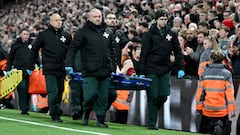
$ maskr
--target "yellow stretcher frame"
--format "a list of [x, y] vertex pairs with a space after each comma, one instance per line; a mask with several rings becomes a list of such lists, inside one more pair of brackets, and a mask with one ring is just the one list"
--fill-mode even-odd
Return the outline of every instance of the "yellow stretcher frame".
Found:
[[15, 90], [15, 89], [22, 80], [22, 70], [12, 70], [9, 75], [7, 75], [0, 79], [0, 99], [1, 99], [7, 95], [11, 92]]

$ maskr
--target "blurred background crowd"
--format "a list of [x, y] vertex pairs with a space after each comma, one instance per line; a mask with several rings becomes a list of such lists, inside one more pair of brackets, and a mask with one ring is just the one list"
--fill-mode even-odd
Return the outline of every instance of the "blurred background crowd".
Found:
[[[161, 8], [167, 8], [170, 14], [168, 22], [168, 26], [178, 33], [182, 37], [184, 41], [183, 43], [180, 42], [185, 59], [185, 64], [186, 74], [190, 76], [197, 76], [197, 71], [200, 55], [194, 59], [190, 54], [196, 52], [198, 44], [202, 45], [203, 41], [197, 37], [200, 32], [206, 32], [208, 36], [215, 37], [219, 43], [219, 38], [222, 38], [220, 32], [223, 26], [227, 27], [226, 31], [228, 40], [233, 40], [237, 29], [236, 28], [240, 20], [240, 4], [235, 0], [41, 0], [43, 1], [35, 0], [22, 0], [8, 1], [0, 0], [1, 7], [0, 18], [0, 43], [5, 49], [9, 51], [11, 45], [19, 34], [19, 31], [24, 28], [28, 28], [31, 34], [31, 38], [35, 39], [36, 35], [42, 30], [46, 28], [49, 20], [49, 14], [56, 12], [60, 13], [63, 18], [64, 24], [64, 29], [71, 33], [75, 32], [80, 28], [81, 28], [86, 20], [86, 14], [88, 10], [94, 7], [101, 9], [104, 13], [107, 11], [111, 11], [117, 15], [117, 27], [124, 31], [125, 36], [130, 40], [136, 36], [141, 37], [143, 33], [147, 31], [155, 21], [154, 18], [155, 11]], [[228, 45], [232, 44], [228, 41]]]

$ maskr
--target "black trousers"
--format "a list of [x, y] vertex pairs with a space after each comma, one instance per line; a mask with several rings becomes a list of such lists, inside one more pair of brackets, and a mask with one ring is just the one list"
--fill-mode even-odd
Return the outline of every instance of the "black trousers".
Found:
[[65, 76], [57, 76], [51, 75], [47, 75], [45, 76], [46, 82], [46, 84], [48, 96], [48, 102], [50, 113], [51, 118], [54, 119], [59, 119], [61, 115], [60, 102], [61, 104], [62, 98], [62, 94], [64, 90], [64, 82]]
[[237, 129], [236, 134], [239, 135], [240, 135], [240, 114], [239, 114], [237, 122], [237, 126], [236, 131]]
[[71, 92], [71, 109], [73, 113], [80, 112], [82, 109], [83, 96], [82, 87], [81, 83], [78, 81], [71, 80], [70, 82]]
[[30, 97], [28, 93], [28, 78], [24, 78], [22, 81], [17, 87], [18, 94], [19, 98], [19, 102], [20, 110], [23, 112], [25, 112], [29, 111], [29, 101]]
[[212, 133], [214, 131], [214, 127], [217, 125], [219, 125], [222, 129], [222, 135], [230, 135], [231, 131], [231, 121], [228, 120], [228, 115], [227, 115], [223, 117], [208, 117], [203, 115], [201, 121], [199, 131], [201, 133], [207, 134], [205, 133]]
[[116, 110], [116, 122], [122, 124], [127, 124], [128, 116], [128, 110]]

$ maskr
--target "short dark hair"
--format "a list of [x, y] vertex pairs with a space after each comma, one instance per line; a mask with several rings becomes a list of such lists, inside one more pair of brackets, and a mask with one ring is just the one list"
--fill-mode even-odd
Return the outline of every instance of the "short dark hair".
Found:
[[27, 28], [23, 28], [18, 32], [22, 33], [24, 31], [30, 32], [29, 31]]
[[133, 36], [137, 36], [138, 35], [136, 31], [134, 30], [130, 30], [129, 33], [135, 35]]
[[141, 43], [142, 40], [141, 39], [139, 36], [134, 36], [132, 40], [131, 39], [132, 42]]
[[199, 31], [198, 34], [203, 34], [205, 38], [206, 37], [209, 35], [208, 32], [203, 31]]
[[155, 20], [156, 20], [161, 17], [168, 17], [169, 13], [167, 9], [163, 8], [159, 9], [157, 12], [156, 10], [155, 16]]
[[207, 13], [210, 14], [213, 16], [216, 16], [217, 14], [215, 10], [211, 10]]
[[105, 13], [105, 17], [106, 19], [109, 14], [114, 14], [115, 16], [114, 12], [113, 12], [109, 10], [108, 9]]
[[209, 0], [207, 1], [206, 2], [209, 7], [213, 7], [213, 3], [214, 5], [213, 1]]
[[200, 25], [204, 27], [209, 27], [209, 25], [206, 21], [202, 21], [197, 25], [201, 26]]
[[146, 22], [141, 22], [140, 21], [139, 26], [143, 26], [144, 28], [148, 28], [148, 23]]

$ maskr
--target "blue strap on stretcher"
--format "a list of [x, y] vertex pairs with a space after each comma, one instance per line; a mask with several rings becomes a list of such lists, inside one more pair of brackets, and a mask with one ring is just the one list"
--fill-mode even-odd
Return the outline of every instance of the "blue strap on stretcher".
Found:
[[[151, 84], [152, 79], [148, 78], [142, 78], [135, 76], [129, 76], [121, 74], [117, 74], [113, 73], [111, 76], [111, 82], [110, 89], [123, 90], [147, 90], [150, 86], [150, 82]], [[81, 84], [83, 80], [82, 76], [82, 73], [78, 72], [73, 72], [75, 73], [70, 74], [70, 79], [75, 81], [79, 81]]]

